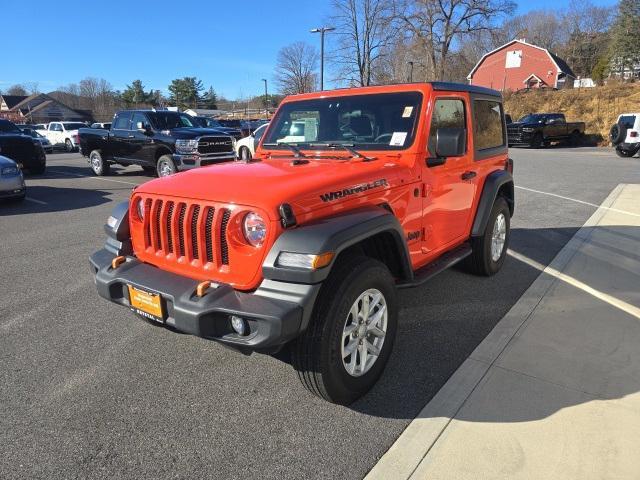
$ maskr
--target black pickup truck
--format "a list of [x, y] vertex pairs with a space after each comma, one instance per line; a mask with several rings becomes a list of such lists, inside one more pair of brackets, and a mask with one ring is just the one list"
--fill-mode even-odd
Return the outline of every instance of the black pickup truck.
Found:
[[14, 123], [4, 119], [0, 119], [0, 155], [7, 157], [13, 160], [24, 168], [29, 170], [30, 174], [43, 174], [46, 167], [46, 156], [40, 141], [24, 134]]
[[516, 122], [511, 123], [507, 125], [508, 142], [509, 146], [516, 145], [524, 145], [533, 148], [541, 148], [548, 145], [552, 142], [559, 141], [563, 141], [575, 146], [579, 145], [584, 134], [585, 128], [585, 122], [567, 122], [563, 113], [539, 113], [537, 114], [528, 114]]
[[227, 161], [235, 160], [235, 139], [224, 132], [213, 129], [199, 127], [191, 116], [179, 112], [160, 110], [131, 110], [118, 112], [114, 117], [110, 130], [89, 128], [79, 128], [81, 154], [87, 157], [92, 171], [99, 176], [108, 174], [111, 164], [130, 165], [140, 165], [147, 173], [154, 173], [160, 176], [167, 176], [180, 171]]

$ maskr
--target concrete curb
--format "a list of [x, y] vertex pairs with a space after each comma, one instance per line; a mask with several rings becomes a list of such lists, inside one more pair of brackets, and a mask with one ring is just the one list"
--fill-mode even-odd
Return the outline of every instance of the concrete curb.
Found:
[[[516, 303], [450, 378], [440, 390], [407, 427], [396, 441], [366, 476], [364, 480], [410, 479], [420, 463], [427, 455], [454, 417], [514, 336], [524, 327], [542, 299], [552, 286], [559, 280], [553, 276], [542, 272]], [[592, 233], [592, 227], [598, 224], [604, 215], [618, 197], [625, 185], [620, 183], [608, 196], [600, 206], [555, 257], [547, 268], [562, 271]]]

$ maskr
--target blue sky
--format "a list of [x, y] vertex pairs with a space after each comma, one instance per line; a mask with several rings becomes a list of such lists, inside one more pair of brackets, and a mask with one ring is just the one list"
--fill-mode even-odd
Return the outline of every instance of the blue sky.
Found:
[[[38, 0], [3, 0], [0, 8], [2, 47], [0, 74], [0, 91], [16, 83], [37, 82], [41, 91], [47, 92], [89, 76], [106, 78], [116, 89], [122, 89], [134, 79], [140, 78], [146, 87], [165, 91], [172, 78], [195, 75], [228, 99], [259, 94], [264, 90], [260, 78], [271, 79], [277, 52], [282, 46], [300, 40], [319, 45], [319, 35], [309, 34], [309, 29], [321, 25], [331, 12], [331, 0], [242, 0], [238, 1], [190, 0], [65, 0], [61, 2]], [[534, 8], [560, 9], [569, 6], [569, 0], [520, 1], [518, 14]], [[596, 5], [614, 5], [616, 0], [593, 0]]]

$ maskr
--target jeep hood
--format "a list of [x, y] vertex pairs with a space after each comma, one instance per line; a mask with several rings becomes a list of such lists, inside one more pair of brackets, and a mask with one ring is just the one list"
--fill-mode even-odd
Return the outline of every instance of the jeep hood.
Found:
[[369, 190], [374, 191], [410, 182], [412, 177], [407, 166], [382, 157], [369, 163], [356, 159], [309, 159], [308, 163], [294, 165], [292, 159], [273, 159], [250, 163], [232, 162], [196, 169], [150, 181], [136, 188], [135, 192], [160, 195], [167, 195], [191, 199], [259, 207], [267, 211], [276, 221], [278, 205], [286, 202], [292, 206], [296, 214], [306, 213], [345, 199], [354, 198]]

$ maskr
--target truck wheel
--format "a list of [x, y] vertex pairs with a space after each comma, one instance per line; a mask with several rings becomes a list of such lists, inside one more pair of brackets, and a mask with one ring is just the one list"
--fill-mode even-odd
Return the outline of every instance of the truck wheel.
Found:
[[292, 347], [292, 362], [303, 385], [312, 393], [333, 403], [348, 405], [370, 390], [382, 373], [391, 352], [397, 328], [397, 295], [392, 275], [384, 264], [376, 260], [361, 256], [356, 256], [337, 263], [319, 294], [307, 331], [295, 341]]
[[32, 174], [37, 175], [41, 175], [45, 173], [46, 165], [46, 163], [42, 163], [37, 166], [29, 168], [29, 172]]
[[466, 260], [466, 265], [469, 271], [478, 275], [490, 276], [498, 272], [503, 265], [507, 250], [510, 236], [510, 212], [505, 198], [498, 196], [493, 206], [490, 217], [483, 235], [479, 237], [473, 237], [471, 241], [472, 245], [472, 253]]
[[582, 141], [582, 135], [577, 131], [573, 131], [570, 136], [569, 139], [569, 144], [574, 147], [577, 147], [581, 145]]
[[175, 163], [170, 155], [163, 155], [157, 160], [156, 172], [159, 177], [165, 177], [176, 173], [177, 169]]
[[67, 153], [71, 153], [74, 151], [74, 147], [70, 139], [66, 139], [65, 142], [65, 149]]
[[90, 153], [89, 158], [90, 168], [96, 176], [101, 176], [108, 175], [110, 171], [110, 164], [104, 161], [99, 150], [94, 150]]
[[637, 150], [625, 150], [617, 146], [615, 149], [617, 156], [624, 158], [629, 158], [634, 156], [637, 152]]
[[530, 143], [530, 148], [533, 148], [538, 149], [544, 147], [544, 141], [542, 135], [538, 133], [538, 134], [534, 135], [534, 136]]

